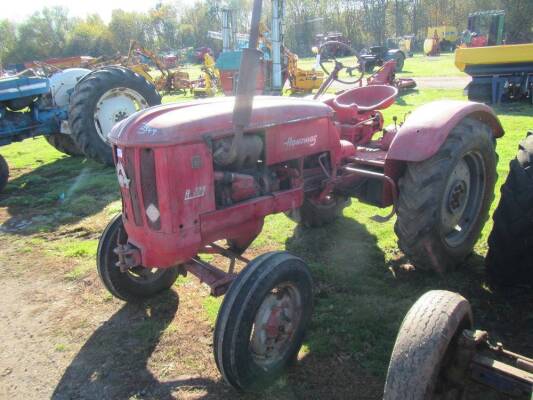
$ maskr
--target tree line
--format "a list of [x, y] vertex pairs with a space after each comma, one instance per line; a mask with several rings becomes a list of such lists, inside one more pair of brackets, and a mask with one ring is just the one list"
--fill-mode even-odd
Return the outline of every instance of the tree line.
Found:
[[[208, 37], [207, 31], [217, 31], [221, 29], [221, 16], [222, 0], [200, 0], [196, 2], [178, 0], [173, 3], [160, 3], [145, 12], [130, 12], [119, 9], [114, 10], [108, 24], [96, 14], [81, 18], [70, 17], [67, 9], [59, 7], [46, 7], [18, 23], [0, 18], [0, 61], [5, 64], [65, 56], [88, 55], [92, 56], [113, 55], [127, 52], [130, 40], [137, 40], [145, 46], [160, 52], [175, 52], [181, 48], [207, 46], [219, 51], [222, 44]], [[444, 25], [456, 26], [460, 30], [466, 29], [468, 13], [479, 10], [506, 9], [506, 40], [513, 42], [531, 41], [533, 25], [533, 0], [289, 0], [285, 0], [285, 44], [300, 55], [308, 55], [315, 42], [315, 34], [331, 31], [341, 32], [356, 48], [382, 43], [389, 37], [413, 34], [423, 37], [429, 26]], [[251, 0], [231, 0], [229, 6], [237, 11], [240, 31], [246, 33]], [[268, 22], [270, 1], [264, 0], [264, 15]]]

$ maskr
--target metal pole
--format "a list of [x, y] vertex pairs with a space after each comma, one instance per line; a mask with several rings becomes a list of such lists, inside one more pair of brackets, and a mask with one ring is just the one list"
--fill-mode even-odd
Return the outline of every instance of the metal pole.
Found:
[[282, 76], [281, 53], [282, 39], [281, 24], [281, 20], [283, 1], [281, 0], [272, 0], [272, 61], [273, 65], [272, 76], [272, 92], [281, 92], [282, 88]]

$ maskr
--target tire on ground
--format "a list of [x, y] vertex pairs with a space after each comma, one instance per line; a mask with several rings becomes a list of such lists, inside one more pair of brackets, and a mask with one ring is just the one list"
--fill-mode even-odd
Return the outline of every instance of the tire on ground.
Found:
[[332, 223], [336, 219], [341, 216], [344, 208], [350, 205], [350, 200], [343, 196], [332, 196], [331, 200], [325, 204], [320, 204], [307, 197], [304, 198], [304, 202], [300, 208], [285, 212], [286, 216], [301, 226], [308, 228], [313, 228], [318, 227]]
[[[135, 92], [143, 98], [140, 109], [161, 104], [161, 96], [157, 93], [156, 88], [143, 77], [127, 68], [117, 67], [105, 67], [89, 74], [80, 81], [74, 89], [69, 106], [69, 124], [74, 141], [87, 157], [108, 165], [113, 165], [111, 148], [107, 142], [101, 138], [96, 127], [95, 114], [99, 102], [103, 95], [114, 89], [125, 88]], [[117, 117], [114, 122], [124, 119], [128, 115], [119, 115], [117, 110]], [[110, 132], [103, 132], [105, 136]]]
[[533, 267], [531, 261], [531, 249], [533, 245], [533, 135], [531, 132], [527, 138], [520, 143], [517, 157], [511, 161], [509, 174], [501, 189], [501, 198], [493, 216], [494, 225], [488, 240], [489, 249], [486, 259], [486, 267], [488, 275], [492, 283], [499, 285], [533, 284]]
[[[453, 129], [444, 143], [435, 155], [425, 161], [408, 163], [404, 174], [399, 180], [399, 190], [398, 213], [395, 225], [395, 230], [400, 248], [416, 267], [423, 269], [432, 269], [441, 273], [459, 264], [470, 254], [488, 216], [490, 206], [494, 197], [494, 188], [497, 176], [496, 172], [497, 156], [495, 149], [495, 141], [491, 128], [480, 121], [470, 118], [465, 118]], [[478, 167], [478, 174], [483, 173], [483, 179], [476, 179], [476, 174], [470, 175], [469, 184], [463, 185], [456, 174], [473, 165]], [[458, 208], [459, 219], [452, 229], [444, 224], [444, 218], [453, 221], [455, 217], [450, 204]], [[466, 195], [454, 195], [455, 189], [466, 186]], [[479, 198], [471, 198], [473, 191], [477, 191]]]
[[157, 269], [155, 271], [140, 267], [122, 273], [117, 265], [118, 257], [114, 250], [119, 241], [124, 244], [127, 240], [127, 236], [123, 226], [122, 215], [118, 214], [109, 223], [100, 238], [97, 251], [97, 268], [100, 279], [108, 291], [114, 296], [122, 300], [129, 302], [138, 302], [154, 296], [159, 293], [170, 288], [176, 280], [178, 275], [178, 268]]
[[0, 193], [1, 193], [7, 184], [9, 177], [9, 167], [6, 161], [3, 156], [0, 155]]
[[[225, 380], [236, 389], [247, 391], [259, 389], [277, 378], [289, 363], [295, 359], [302, 344], [306, 328], [311, 318], [313, 301], [312, 280], [307, 266], [301, 259], [286, 252], [270, 252], [262, 255], [250, 262], [231, 285], [224, 299], [217, 318], [214, 336], [214, 354], [217, 366]], [[267, 341], [271, 347], [256, 347], [262, 340]], [[268, 328], [273, 318], [275, 322], [273, 328]], [[261, 310], [268, 309], [267, 305], [271, 306], [269, 314]], [[269, 329], [276, 338], [269, 338]], [[286, 303], [295, 306], [287, 309]], [[281, 302], [281, 306], [275, 304], [275, 300]]]
[[492, 88], [490, 84], [475, 84], [469, 83], [467, 90], [468, 100], [473, 101], [487, 103], [492, 103]]
[[45, 136], [47, 142], [51, 145], [57, 150], [65, 154], [72, 156], [82, 156], [83, 153], [76, 144], [70, 135], [60, 133], [56, 133]]
[[[462, 388], [449, 384], [440, 374], [449, 359], [458, 336], [465, 329], [470, 329], [473, 325], [471, 307], [467, 300], [458, 294], [440, 290], [426, 292], [409, 310], [402, 323], [393, 349], [387, 374], [383, 400], [423, 400], [437, 398], [460, 398]], [[457, 396], [447, 397], [443, 394], [449, 395], [457, 394]]]

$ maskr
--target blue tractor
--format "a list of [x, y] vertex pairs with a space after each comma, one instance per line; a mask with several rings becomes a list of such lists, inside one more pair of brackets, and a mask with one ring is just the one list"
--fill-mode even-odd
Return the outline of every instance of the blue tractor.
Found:
[[[0, 79], [0, 146], [35, 136], [44, 135], [49, 143], [61, 152], [74, 156], [82, 155], [105, 164], [112, 165], [112, 154], [107, 137], [114, 124], [139, 110], [161, 103], [161, 98], [154, 86], [139, 75], [129, 69], [117, 66], [109, 66], [92, 71], [81, 68], [73, 68], [55, 72], [48, 77], [33, 70], [27, 70], [17, 75]], [[6, 184], [9, 176], [8, 164], [0, 154], [0, 193]]]

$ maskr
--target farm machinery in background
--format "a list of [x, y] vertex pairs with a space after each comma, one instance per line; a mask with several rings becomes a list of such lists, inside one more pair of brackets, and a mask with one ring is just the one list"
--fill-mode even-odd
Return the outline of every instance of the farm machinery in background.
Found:
[[[164, 94], [184, 94], [192, 90], [192, 83], [189, 74], [177, 68], [168, 68], [163, 61], [153, 52], [143, 47], [138, 41], [131, 40], [128, 54], [126, 59], [120, 62], [121, 65], [132, 70], [142, 76], [156, 87], [158, 91]], [[149, 73], [150, 67], [146, 61], [153, 63], [159, 72], [159, 76], [155, 78]]]
[[426, 39], [424, 40], [423, 47], [424, 54], [428, 56], [438, 56], [442, 52], [453, 52], [456, 47], [459, 40], [459, 35], [457, 27], [443, 25], [442, 26], [428, 27]]
[[[259, 40], [259, 47], [262, 52], [261, 66], [256, 79], [256, 94], [282, 94], [286, 82], [289, 81], [291, 93], [296, 94], [308, 94], [319, 88], [324, 78], [323, 72], [314, 70], [307, 71], [298, 67], [298, 57], [283, 45], [283, 32], [284, 0], [274, 0], [272, 4], [272, 25], [270, 31], [265, 25], [261, 24]], [[239, 68], [242, 56], [242, 49], [247, 46], [249, 39], [248, 35], [237, 33], [235, 15], [232, 9], [222, 9], [222, 32], [209, 32], [210, 37], [222, 40], [223, 44], [223, 50], [216, 62], [216, 67], [220, 72], [221, 88], [226, 95], [235, 95], [239, 74]]]
[[[263, 53], [258, 49], [262, 0], [254, 0], [248, 48], [243, 49], [236, 97], [222, 97], [150, 108], [116, 124], [110, 136], [123, 207], [122, 212], [110, 221], [99, 241], [96, 266], [103, 285], [118, 299], [134, 302], [170, 288], [179, 275], [192, 274], [210, 287], [212, 296], [224, 296], [214, 331], [214, 354], [218, 369], [229, 385], [248, 391], [277, 377], [300, 349], [312, 311], [312, 278], [304, 260], [283, 251], [269, 252], [250, 260], [243, 254], [260, 233], [266, 216], [282, 212], [302, 227], [314, 227], [333, 222], [353, 198], [380, 208], [392, 207], [388, 215], [373, 217], [377, 221], [385, 221], [397, 214], [395, 227], [400, 247], [418, 268], [443, 272], [461, 262], [470, 254], [488, 215], [496, 179], [495, 141], [504, 134], [499, 120], [488, 106], [471, 102], [441, 101], [428, 104], [411, 113], [404, 122], [385, 126], [381, 111], [394, 103], [398, 89], [387, 85], [358, 86], [364, 78], [364, 70], [346, 78], [347, 60], [337, 58], [314, 99], [255, 95]], [[350, 79], [353, 86], [338, 94], [321, 97], [333, 81]], [[238, 274], [237, 262], [247, 265]], [[207, 262], [214, 253], [217, 265]], [[319, 53], [328, 53], [327, 42]], [[218, 264], [227, 259], [227, 269]], [[360, 64], [355, 56], [353, 66]]]
[[[408, 54], [409, 53], [397, 47], [398, 42], [391, 39], [387, 43], [386, 45], [378, 46], [373, 46], [368, 49], [363, 49], [361, 52], [360, 57], [364, 65], [365, 71], [372, 72], [377, 67], [382, 67], [387, 62], [394, 59], [396, 72], [401, 72]], [[407, 46], [405, 43], [403, 47]]]
[[471, 76], [472, 80], [466, 88], [469, 100], [496, 104], [507, 101], [524, 99], [533, 103], [533, 43], [525, 44], [503, 44], [504, 28], [504, 19], [505, 13], [501, 11], [476, 12], [469, 16], [469, 29], [466, 34], [465, 44], [456, 50], [455, 57], [455, 64], [457, 68]]
[[[112, 164], [111, 149], [108, 142], [108, 134], [115, 123], [142, 109], [159, 104], [161, 99], [154, 86], [139, 75], [126, 68], [109, 66], [92, 71], [88, 69], [76, 68], [57, 70], [48, 77], [38, 71], [30, 69], [13, 76], [0, 79], [0, 146], [43, 134], [49, 143], [61, 152], [71, 155], [84, 155], [99, 162]], [[0, 191], [6, 183], [9, 172], [5, 159], [0, 159]]]

